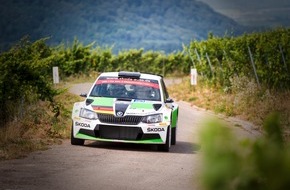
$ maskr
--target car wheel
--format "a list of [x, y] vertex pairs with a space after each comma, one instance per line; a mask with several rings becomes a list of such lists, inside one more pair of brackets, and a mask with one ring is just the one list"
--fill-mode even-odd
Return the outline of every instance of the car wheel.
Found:
[[176, 143], [176, 129], [178, 128], [175, 127], [171, 129], [171, 145], [175, 145]]
[[74, 138], [73, 133], [73, 127], [72, 125], [71, 132], [71, 144], [74, 145], [84, 145], [85, 140], [84, 139], [80, 139]]
[[165, 152], [169, 152], [171, 139], [171, 127], [169, 126], [168, 125], [166, 139], [166, 143], [164, 144], [158, 145], [158, 150], [161, 151]]

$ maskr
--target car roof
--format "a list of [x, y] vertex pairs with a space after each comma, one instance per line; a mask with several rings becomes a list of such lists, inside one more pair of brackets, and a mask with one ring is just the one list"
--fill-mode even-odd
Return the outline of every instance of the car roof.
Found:
[[[145, 79], [151, 79], [158, 80], [162, 79], [162, 76], [158, 75], [144, 73], [136, 72], [131, 72], [124, 71], [120, 72], [105, 72], [101, 73], [100, 78], [101, 76], [104, 77], [102, 76], [107, 77], [119, 77], [119, 73], [126, 73], [130, 75], [130, 74], [132, 75], [136, 75], [140, 74], [140, 78]], [[129, 76], [128, 78], [130, 78]]]

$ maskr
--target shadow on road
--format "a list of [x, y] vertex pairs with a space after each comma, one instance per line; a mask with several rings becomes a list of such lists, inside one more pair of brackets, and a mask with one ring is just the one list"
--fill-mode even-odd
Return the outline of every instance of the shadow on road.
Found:
[[[156, 145], [146, 144], [137, 144], [109, 142], [103, 142], [96, 141], [92, 142], [87, 142], [84, 147], [93, 148], [97, 148], [113, 150], [120, 151], [133, 151], [152, 152], [159, 152]], [[177, 141], [176, 145], [171, 146], [170, 150], [168, 153], [190, 154], [195, 154], [199, 150], [201, 146], [197, 144], [188, 142]]]
[[198, 144], [193, 143], [191, 142], [177, 141], [176, 145], [172, 146], [170, 150], [171, 153], [189, 154], [195, 154], [200, 150], [201, 146]]

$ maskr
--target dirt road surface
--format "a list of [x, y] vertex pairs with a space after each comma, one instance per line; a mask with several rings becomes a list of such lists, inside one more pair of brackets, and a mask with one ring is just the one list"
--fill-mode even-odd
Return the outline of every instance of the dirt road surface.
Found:
[[[133, 189], [144, 190], [150, 189], [167, 190], [186, 190], [201, 189], [199, 183], [200, 182], [199, 175], [201, 164], [201, 160], [202, 144], [199, 144], [198, 137], [198, 132], [202, 125], [203, 121], [214, 114], [189, 105], [188, 103], [178, 101], [180, 108], [177, 137], [177, 144], [171, 147], [170, 153], [158, 152], [156, 147], [152, 145], [142, 145], [86, 141], [85, 146], [71, 146], [69, 140], [65, 140], [62, 145], [58, 145], [52, 146], [49, 150], [31, 153], [27, 158], [0, 162], [0, 189], [3, 190], [64, 190], [94, 189], [99, 190], [129, 190]], [[259, 134], [252, 130], [251, 124], [234, 119], [228, 118], [222, 118], [238, 127], [233, 127], [233, 129], [238, 136], [253, 138]], [[70, 92], [79, 94], [82, 92], [87, 92], [90, 84], [80, 84], [72, 87]]]

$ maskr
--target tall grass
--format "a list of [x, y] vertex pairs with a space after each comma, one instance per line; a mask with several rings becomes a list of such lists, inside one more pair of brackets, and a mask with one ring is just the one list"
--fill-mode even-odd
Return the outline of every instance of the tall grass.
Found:
[[71, 112], [73, 103], [80, 100], [80, 98], [76, 96], [71, 94], [65, 90], [54, 98], [54, 102], [58, 102], [53, 106], [58, 106], [59, 112], [57, 116], [55, 114], [51, 108], [50, 110], [51, 103], [46, 101], [39, 101], [25, 107], [25, 111], [22, 117], [15, 119], [10, 122], [4, 127], [0, 128], [0, 160], [19, 158], [25, 156], [29, 153], [36, 150], [41, 150], [45, 149], [50, 145], [56, 143], [61, 143], [62, 140], [69, 137], [70, 133], [71, 119]]

